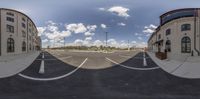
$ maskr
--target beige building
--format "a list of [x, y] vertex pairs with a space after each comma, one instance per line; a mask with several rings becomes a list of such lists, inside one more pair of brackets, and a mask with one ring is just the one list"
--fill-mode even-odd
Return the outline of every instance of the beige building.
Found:
[[38, 50], [40, 50], [41, 46], [41, 40], [39, 36], [38, 38], [38, 32], [36, 27], [32, 20], [26, 15], [18, 11], [10, 9], [0, 8], [0, 56], [5, 56], [15, 54], [27, 53], [32, 52]]
[[166, 59], [166, 58], [170, 59], [177, 58], [192, 56], [199, 56], [200, 54], [200, 8], [186, 8], [184, 9], [179, 9], [167, 12], [160, 16], [160, 25], [156, 30], [151, 36], [148, 41], [148, 50], [152, 52], [155, 52], [156, 56], [161, 59]]

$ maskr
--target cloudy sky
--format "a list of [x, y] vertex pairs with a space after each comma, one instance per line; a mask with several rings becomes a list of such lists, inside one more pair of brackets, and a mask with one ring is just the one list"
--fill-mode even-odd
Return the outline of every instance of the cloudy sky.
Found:
[[9, 8], [18, 10], [28, 15], [35, 23], [40, 33], [43, 43], [43, 47], [49, 46], [63, 46], [64, 42], [68, 45], [85, 45], [89, 46], [93, 45], [97, 45], [97, 46], [105, 44], [105, 32], [108, 32], [108, 43], [110, 46], [123, 47], [128, 47], [128, 40], [131, 46], [145, 46], [147, 41], [153, 30], [155, 28], [159, 25], [159, 16], [166, 12], [174, 9], [196, 7], [200, 7], [200, 0], [1, 0], [0, 7], [3, 8]]

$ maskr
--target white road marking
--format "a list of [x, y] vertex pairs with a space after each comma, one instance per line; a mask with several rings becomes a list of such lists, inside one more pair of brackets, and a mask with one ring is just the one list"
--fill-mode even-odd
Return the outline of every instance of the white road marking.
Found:
[[61, 76], [50, 78], [38, 78], [32, 77], [19, 73], [18, 75], [24, 78], [37, 81], [49, 81], [58, 80], [64, 78], [73, 74], [74, 73], [85, 64], [88, 59], [87, 57], [77, 68], [66, 74]]
[[44, 52], [42, 55], [42, 59], [44, 59]]
[[40, 74], [44, 74], [45, 73], [44, 66], [44, 60], [42, 60], [41, 63], [39, 71]]
[[54, 60], [58, 60], [56, 59], [35, 59], [38, 60], [46, 60], [44, 61], [48, 60], [46, 61], [51, 60], [49, 61]]
[[157, 67], [147, 68], [139, 68], [127, 66], [116, 62], [115, 61], [110, 59], [110, 58], [105, 57], [107, 60], [113, 63], [123, 67], [126, 68], [136, 70], [150, 70], [159, 69], [161, 67]]
[[147, 64], [145, 52], [143, 52], [143, 66], [147, 66]]

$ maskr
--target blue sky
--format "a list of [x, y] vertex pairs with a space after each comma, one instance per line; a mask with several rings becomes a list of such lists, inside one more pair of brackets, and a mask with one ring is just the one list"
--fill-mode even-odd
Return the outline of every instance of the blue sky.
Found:
[[43, 47], [49, 46], [63, 46], [63, 36], [65, 39], [66, 45], [88, 45], [86, 46], [95, 45], [100, 45], [105, 44], [105, 31], [109, 32], [108, 33], [108, 41], [110, 46], [127, 47], [128, 39], [131, 46], [144, 46], [152, 32], [155, 27], [159, 25], [159, 16], [166, 12], [174, 9], [194, 7], [200, 7], [200, 0], [1, 0], [0, 4], [1, 8], [9, 8], [18, 10], [28, 15], [35, 23], [38, 28], [40, 34], [43, 41]]

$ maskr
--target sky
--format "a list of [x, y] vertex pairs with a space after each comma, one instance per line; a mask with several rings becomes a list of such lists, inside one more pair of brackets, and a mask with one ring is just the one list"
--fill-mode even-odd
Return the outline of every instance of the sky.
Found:
[[42, 45], [44, 48], [48, 46], [53, 47], [57, 47], [67, 45], [74, 45], [78, 46], [82, 45], [87, 46], [96, 46], [105, 45], [106, 35], [106, 31], [108, 34], [108, 45], [116, 47], [124, 47], [133, 46], [142, 47], [146, 46], [149, 37], [153, 32], [156, 27], [159, 26], [159, 16], [164, 13], [171, 10], [183, 8], [189, 8], [200, 7], [200, 0], [1, 0], [0, 7], [5, 8], [14, 9], [22, 12], [27, 15], [33, 20], [37, 27], [42, 40]]

